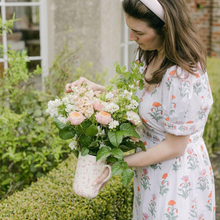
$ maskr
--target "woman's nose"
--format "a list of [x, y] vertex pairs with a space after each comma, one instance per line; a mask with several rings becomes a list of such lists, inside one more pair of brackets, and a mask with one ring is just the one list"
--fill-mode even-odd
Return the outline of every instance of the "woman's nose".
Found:
[[136, 41], [137, 39], [137, 37], [135, 33], [131, 30], [130, 32], [129, 39], [131, 41]]

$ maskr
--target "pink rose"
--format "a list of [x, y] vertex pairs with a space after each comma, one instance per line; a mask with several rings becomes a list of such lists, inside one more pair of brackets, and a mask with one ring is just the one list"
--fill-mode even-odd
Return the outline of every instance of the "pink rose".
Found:
[[95, 116], [97, 121], [98, 122], [102, 124], [106, 125], [112, 121], [113, 120], [110, 114], [104, 111], [102, 111], [98, 113], [97, 112]]
[[82, 123], [86, 118], [87, 117], [84, 117], [81, 113], [74, 111], [70, 113], [68, 119], [70, 121], [72, 125], [78, 125]]
[[94, 109], [98, 111], [103, 111], [104, 109], [104, 105], [102, 105], [99, 101], [95, 101], [93, 104]]

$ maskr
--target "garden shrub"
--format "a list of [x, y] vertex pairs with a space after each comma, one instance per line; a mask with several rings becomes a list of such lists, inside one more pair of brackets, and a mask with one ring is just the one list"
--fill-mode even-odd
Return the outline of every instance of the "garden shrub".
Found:
[[29, 80], [33, 75], [41, 73], [41, 69], [37, 68], [33, 73], [29, 73], [27, 69], [27, 57], [25, 52], [21, 53], [9, 50], [8, 54], [9, 62], [9, 67], [0, 80], [0, 134], [0, 199], [12, 194], [15, 189], [22, 189], [33, 181], [37, 180], [37, 177], [43, 176], [47, 172], [56, 167], [61, 160], [67, 157], [67, 153], [69, 153], [68, 145], [60, 140], [57, 135], [57, 131], [53, 124], [52, 120], [45, 111], [49, 97], [48, 95], [39, 91], [34, 91], [32, 87], [29, 84]]
[[219, 76], [220, 64], [220, 59], [218, 58], [208, 58], [207, 72], [208, 72], [209, 77], [209, 81], [210, 83], [213, 96], [214, 102], [208, 118], [203, 136], [209, 152], [211, 154], [213, 149], [214, 150], [219, 150], [220, 146], [220, 95], [219, 97], [220, 91], [220, 80]]
[[9, 220], [31, 219], [52, 220], [56, 219], [89, 220], [127, 220], [132, 219], [132, 209], [133, 185], [129, 184], [125, 189], [122, 184], [119, 176], [114, 176], [109, 182], [105, 188], [100, 192], [98, 196], [93, 199], [88, 199], [74, 195], [72, 188], [73, 181], [76, 165], [76, 159], [74, 155], [70, 154], [69, 158], [61, 163], [44, 177], [40, 178], [38, 182], [32, 183], [32, 185], [21, 192], [16, 192], [10, 197], [0, 203], [0, 219]]
[[[53, 121], [45, 111], [49, 100], [54, 98], [54, 96], [64, 92], [64, 85], [68, 82], [76, 80], [81, 73], [84, 77], [92, 76], [96, 79], [99, 78], [99, 82], [103, 84], [106, 73], [101, 75], [100, 73], [93, 74], [90, 70], [92, 64], [83, 62], [79, 67], [73, 66], [74, 60], [75, 52], [64, 48], [62, 52], [56, 57], [50, 72], [46, 86], [46, 92], [36, 91], [30, 83], [30, 79], [37, 74], [41, 74], [41, 68], [37, 67], [32, 73], [28, 71], [27, 66], [28, 58], [26, 52], [17, 52], [10, 49], [7, 54], [9, 68], [0, 75], [0, 166], [0, 200], [5, 198], [10, 195], [16, 190], [21, 190], [32, 182], [43, 176], [57, 166], [63, 160], [67, 158], [70, 151], [68, 143], [61, 140], [58, 135], [58, 129], [54, 126]], [[2, 20], [0, 18], [0, 35], [2, 35], [2, 30], [9, 32], [15, 20], [9, 20], [6, 24], [2, 24]], [[0, 48], [4, 48], [1, 44]]]

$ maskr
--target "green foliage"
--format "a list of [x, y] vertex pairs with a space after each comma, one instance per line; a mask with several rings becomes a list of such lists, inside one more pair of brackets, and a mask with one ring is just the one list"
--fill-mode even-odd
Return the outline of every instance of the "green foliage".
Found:
[[[9, 68], [0, 76], [0, 165], [0, 200], [5, 198], [17, 190], [21, 190], [25, 187], [29, 185], [38, 178], [43, 176], [57, 166], [62, 160], [66, 159], [70, 151], [67, 142], [62, 141], [59, 137], [60, 136], [64, 139], [69, 139], [73, 132], [60, 131], [53, 125], [53, 121], [46, 112], [47, 104], [51, 97], [51, 90], [46, 86], [48, 93], [33, 90], [30, 83], [30, 78], [43, 72], [39, 66], [31, 73], [27, 70], [28, 57], [26, 52], [17, 52], [10, 49], [7, 54]], [[54, 63], [56, 74], [51, 73], [50, 78], [51, 82], [56, 84], [57, 88], [64, 88], [64, 81], [68, 79], [63, 80], [63, 70], [68, 64], [63, 62], [71, 62], [75, 57], [69, 57], [70, 60], [65, 60], [64, 57], [68, 57], [69, 53], [66, 55], [64, 50], [61, 56], [59, 54]], [[10, 20], [3, 24], [0, 18], [0, 36], [3, 30], [11, 34], [10, 28], [13, 27], [14, 19]], [[84, 69], [75, 67], [76, 73], [84, 73]], [[71, 74], [64, 71], [66, 75]], [[0, 46], [3, 52], [3, 45]], [[74, 64], [71, 70], [74, 70]], [[72, 76], [79, 77], [76, 74]], [[57, 93], [62, 91], [58, 89]], [[90, 67], [91, 63], [86, 66]], [[99, 78], [103, 79], [104, 75]], [[72, 78], [73, 80], [78, 78]], [[59, 82], [57, 79], [61, 79]]]
[[[42, 176], [47, 172], [53, 169], [61, 160], [66, 150], [62, 149], [62, 143], [56, 136], [57, 130], [51, 126], [52, 122], [45, 112], [46, 104], [49, 97], [46, 94], [34, 91], [29, 84], [29, 79], [37, 74], [41, 74], [41, 69], [38, 67], [33, 73], [29, 73], [27, 67], [28, 58], [26, 53], [24, 50], [22, 53], [11, 50], [9, 50], [7, 54], [9, 68], [3, 73], [0, 79], [0, 116], [0, 134], [1, 132], [0, 141], [0, 199], [12, 194], [17, 189], [22, 189], [33, 181]], [[14, 20], [9, 20], [3, 28], [9, 33]]]
[[[143, 74], [141, 74], [139, 70], [141, 65], [144, 65], [136, 62], [132, 63], [132, 67], [130, 72], [127, 72], [127, 68], [124, 66], [120, 67], [118, 63], [115, 63], [116, 73], [114, 78], [110, 80], [112, 87], [107, 86], [107, 91], [91, 97], [87, 95], [93, 93], [86, 84], [79, 88], [72, 88], [73, 92], [65, 95], [64, 98], [56, 98], [55, 100], [48, 103], [48, 111], [54, 119], [55, 124], [59, 130], [59, 137], [64, 140], [73, 139], [75, 141], [70, 143], [70, 147], [76, 151], [80, 151], [83, 157], [88, 154], [96, 156], [96, 162], [100, 159], [106, 159], [108, 162], [109, 156], [113, 164], [117, 161], [121, 164], [122, 174], [122, 181], [125, 186], [132, 180], [133, 174], [128, 166], [123, 166], [124, 162], [123, 151], [129, 151], [140, 146], [145, 152], [146, 150], [144, 144], [140, 139], [136, 145], [131, 137], [139, 139], [141, 138], [135, 129], [141, 125], [141, 120], [137, 113], [138, 111], [138, 106], [139, 99], [134, 94], [137, 90], [137, 81], [139, 84], [140, 89], [143, 89]], [[79, 105], [76, 103], [80, 102], [84, 103], [88, 98], [101, 103], [103, 100], [107, 104], [116, 104], [117, 108], [113, 112], [106, 110], [110, 117], [118, 123], [116, 126], [112, 127], [95, 119], [100, 112], [97, 111], [90, 102], [91, 101]], [[67, 118], [71, 111], [66, 110], [68, 105], [74, 106], [78, 114], [84, 115], [88, 118], [83, 118], [84, 122], [77, 123], [77, 125]], [[126, 114], [126, 113], [132, 110], [133, 115], [138, 116], [138, 119], [131, 119], [138, 121], [133, 124]], [[90, 112], [90, 116], [86, 116], [85, 112], [80, 110], [89, 106]], [[73, 94], [76, 96], [78, 101], [74, 102]], [[131, 101], [135, 101], [137, 105], [133, 106]], [[116, 86], [117, 90], [113, 92], [113, 87]], [[70, 113], [73, 121], [75, 118]], [[111, 99], [107, 96], [111, 94]], [[122, 145], [123, 150], [120, 149]]]
[[104, 189], [100, 192], [98, 196], [93, 199], [88, 199], [74, 195], [72, 188], [72, 183], [76, 167], [76, 158], [70, 153], [70, 157], [64, 161], [56, 168], [44, 177], [39, 179], [38, 182], [32, 184], [32, 185], [21, 192], [17, 192], [13, 195], [0, 203], [0, 219], [14, 220], [15, 219], [43, 219], [47, 220], [60, 219], [67, 219], [80, 220], [84, 219], [93, 220], [115, 220], [113, 219], [122, 220], [128, 220], [132, 219], [133, 191], [133, 186], [131, 183], [126, 187], [123, 186], [119, 177], [113, 177]]
[[214, 101], [211, 111], [208, 118], [203, 136], [209, 152], [211, 154], [213, 149], [214, 150], [219, 150], [220, 146], [220, 95], [219, 97], [220, 91], [220, 86], [219, 88], [220, 82], [219, 74], [220, 64], [220, 59], [218, 58], [208, 58], [207, 73], [208, 71], [209, 79], [210, 83]]
[[75, 51], [67, 47], [67, 40], [59, 54], [55, 57], [53, 64], [50, 69], [50, 73], [49, 75], [45, 80], [46, 87], [47, 89], [47, 93], [59, 96], [64, 93], [64, 86], [68, 83], [75, 81], [77, 79], [82, 76], [85, 77], [90, 80], [99, 84], [104, 85], [105, 81], [105, 78], [107, 74], [107, 70], [106, 69], [104, 73], [96, 72], [95, 74], [92, 70], [92, 66], [93, 66], [92, 62], [87, 62], [87, 63], [83, 61], [79, 64], [76, 63], [77, 55], [78, 51], [81, 49], [81, 45], [76, 46], [76, 47]]

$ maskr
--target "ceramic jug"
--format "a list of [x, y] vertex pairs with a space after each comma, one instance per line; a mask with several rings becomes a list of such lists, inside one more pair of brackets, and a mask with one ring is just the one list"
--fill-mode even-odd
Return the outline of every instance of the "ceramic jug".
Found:
[[[111, 166], [105, 163], [105, 159], [101, 159], [96, 162], [96, 156], [89, 155], [83, 156], [82, 157], [80, 152], [78, 158], [74, 181], [73, 184], [73, 189], [74, 193], [80, 196], [88, 198], [93, 198], [97, 196], [99, 192], [99, 190], [102, 184], [108, 181], [111, 177]], [[107, 168], [109, 169], [109, 174], [107, 178], [101, 183], [93, 186], [94, 181], [100, 176], [101, 176], [106, 167]]]

